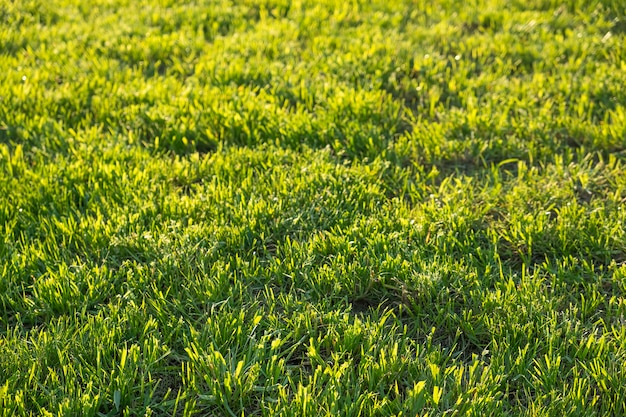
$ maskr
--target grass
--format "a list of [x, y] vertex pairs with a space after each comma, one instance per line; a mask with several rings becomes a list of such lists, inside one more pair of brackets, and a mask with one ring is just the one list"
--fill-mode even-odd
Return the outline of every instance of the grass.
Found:
[[626, 65], [626, 10], [621, 1], [482, 0], [396, 1], [277, 0], [155, 1], [0, 0], [0, 361], [0, 416], [93, 416], [261, 416], [620, 416], [626, 414]]

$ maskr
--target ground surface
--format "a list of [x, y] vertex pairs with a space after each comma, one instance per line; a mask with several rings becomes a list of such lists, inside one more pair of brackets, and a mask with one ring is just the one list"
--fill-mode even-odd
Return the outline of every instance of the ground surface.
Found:
[[0, 415], [78, 415], [453, 416], [626, 415], [626, 85], [626, 20], [622, 1], [479, 0], [426, 2], [330, 0], [154, 1], [97, 0], [0, 1]]

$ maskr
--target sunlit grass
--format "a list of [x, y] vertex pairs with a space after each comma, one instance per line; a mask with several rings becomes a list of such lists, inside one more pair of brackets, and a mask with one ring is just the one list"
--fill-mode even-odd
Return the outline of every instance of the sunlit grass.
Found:
[[194, 1], [0, 1], [0, 325], [0, 415], [109, 416], [120, 415], [453, 416], [618, 416], [626, 414], [626, 140], [626, 9], [619, 1], [338, 1]]

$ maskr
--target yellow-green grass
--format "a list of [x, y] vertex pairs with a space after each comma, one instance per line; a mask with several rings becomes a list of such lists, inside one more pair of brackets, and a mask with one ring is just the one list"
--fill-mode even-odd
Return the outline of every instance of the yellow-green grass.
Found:
[[0, 0], [0, 383], [0, 416], [242, 416], [624, 416], [626, 409], [626, 9], [622, 1], [535, 0], [341, 1], [242, 0], [238, 1]]

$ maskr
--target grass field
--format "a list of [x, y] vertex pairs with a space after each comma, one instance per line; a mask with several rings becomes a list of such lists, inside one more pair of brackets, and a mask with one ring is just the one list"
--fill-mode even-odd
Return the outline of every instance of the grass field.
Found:
[[0, 0], [0, 395], [0, 416], [617, 416], [626, 416], [626, 5], [622, 0], [441, 0], [437, 1], [275, 0], [92, 0]]

